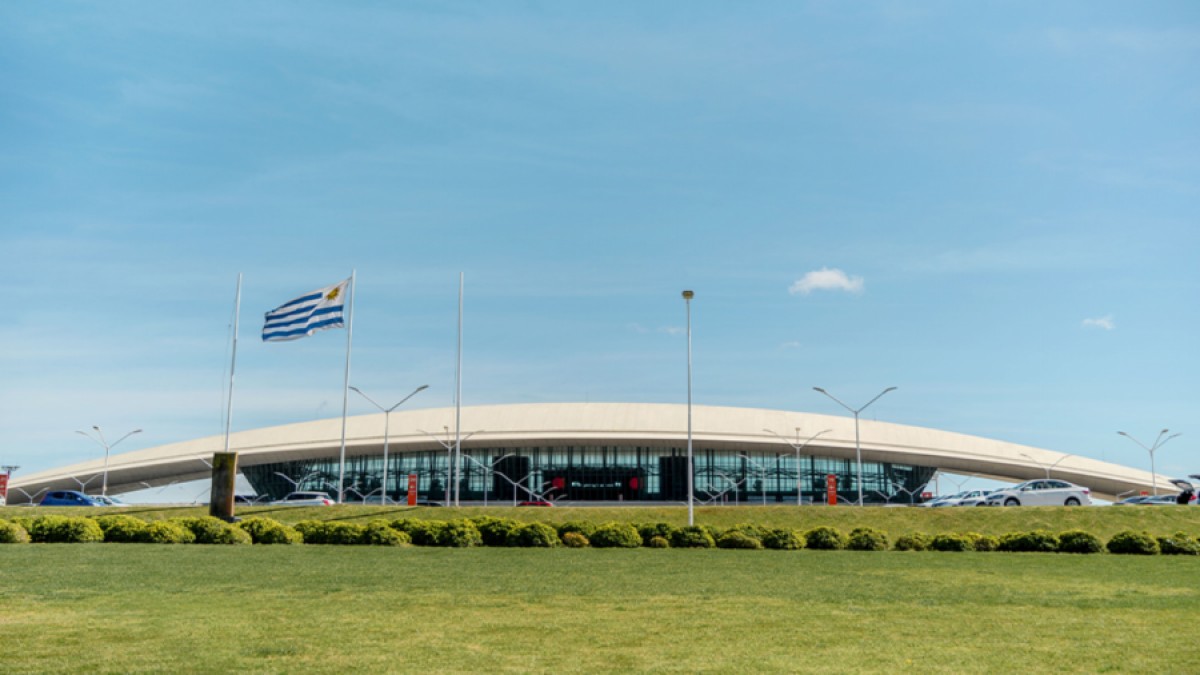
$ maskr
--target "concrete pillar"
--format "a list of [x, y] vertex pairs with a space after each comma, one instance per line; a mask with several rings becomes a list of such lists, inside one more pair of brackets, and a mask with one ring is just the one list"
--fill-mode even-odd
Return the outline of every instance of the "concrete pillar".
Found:
[[228, 522], [234, 522], [235, 485], [237, 469], [237, 453], [214, 453], [212, 464], [212, 484], [210, 496], [210, 515], [217, 517]]

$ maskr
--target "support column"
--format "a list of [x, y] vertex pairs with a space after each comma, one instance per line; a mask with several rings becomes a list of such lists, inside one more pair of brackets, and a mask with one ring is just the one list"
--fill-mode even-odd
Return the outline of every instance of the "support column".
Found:
[[221, 452], [214, 454], [212, 462], [212, 483], [210, 497], [210, 514], [227, 522], [234, 522], [235, 485], [237, 469], [237, 453], [229, 453]]

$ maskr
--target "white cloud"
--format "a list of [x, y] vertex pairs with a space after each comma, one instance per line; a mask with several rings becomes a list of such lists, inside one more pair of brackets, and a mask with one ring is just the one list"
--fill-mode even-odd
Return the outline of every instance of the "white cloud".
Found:
[[1112, 314], [1096, 318], [1085, 318], [1082, 322], [1082, 326], [1085, 328], [1098, 328], [1109, 331], [1113, 330], [1115, 327], [1115, 321]]
[[801, 342], [797, 341], [788, 341], [781, 344], [779, 348], [786, 349], [798, 349], [802, 347]]
[[840, 269], [821, 268], [822, 269], [809, 272], [789, 287], [789, 294], [800, 294], [807, 295], [815, 290], [839, 290], [854, 293], [861, 293], [864, 289], [864, 278], [857, 276], [849, 276]]

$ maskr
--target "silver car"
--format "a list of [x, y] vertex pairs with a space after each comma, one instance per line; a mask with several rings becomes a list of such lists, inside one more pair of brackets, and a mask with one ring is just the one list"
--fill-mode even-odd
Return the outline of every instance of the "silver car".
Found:
[[334, 501], [330, 498], [328, 494], [323, 492], [294, 492], [289, 494], [282, 499], [270, 503], [276, 506], [326, 506], [333, 505]]
[[1064, 481], [1052, 479], [1039, 479], [1024, 482], [1011, 487], [997, 490], [987, 497], [987, 505], [992, 506], [1068, 506], [1091, 505], [1090, 489]]

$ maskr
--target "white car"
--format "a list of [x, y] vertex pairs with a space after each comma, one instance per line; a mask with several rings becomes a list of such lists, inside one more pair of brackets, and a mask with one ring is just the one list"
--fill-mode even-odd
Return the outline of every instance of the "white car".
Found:
[[101, 506], [118, 507], [129, 507], [131, 505], [117, 498], [101, 495], [92, 495], [92, 499], [99, 502]]
[[935, 507], [947, 505], [942, 502], [959, 499], [965, 493], [961, 492], [948, 495], [937, 496], [920, 504], [921, 507]]
[[978, 500], [986, 498], [988, 491], [982, 490], [972, 490], [963, 492], [935, 501], [931, 506], [938, 507], [946, 507], [972, 505], [977, 505]]
[[976, 496], [965, 498], [959, 501], [957, 505], [965, 507], [972, 506], [988, 506], [987, 499], [992, 492], [991, 490], [980, 490]]
[[279, 506], [329, 506], [335, 504], [326, 492], [293, 492], [284, 497], [283, 499], [271, 502], [272, 505]]
[[1064, 481], [1051, 479], [1038, 479], [1024, 482], [1007, 488], [997, 490], [987, 496], [987, 505], [992, 506], [1068, 506], [1091, 505], [1090, 489]]

